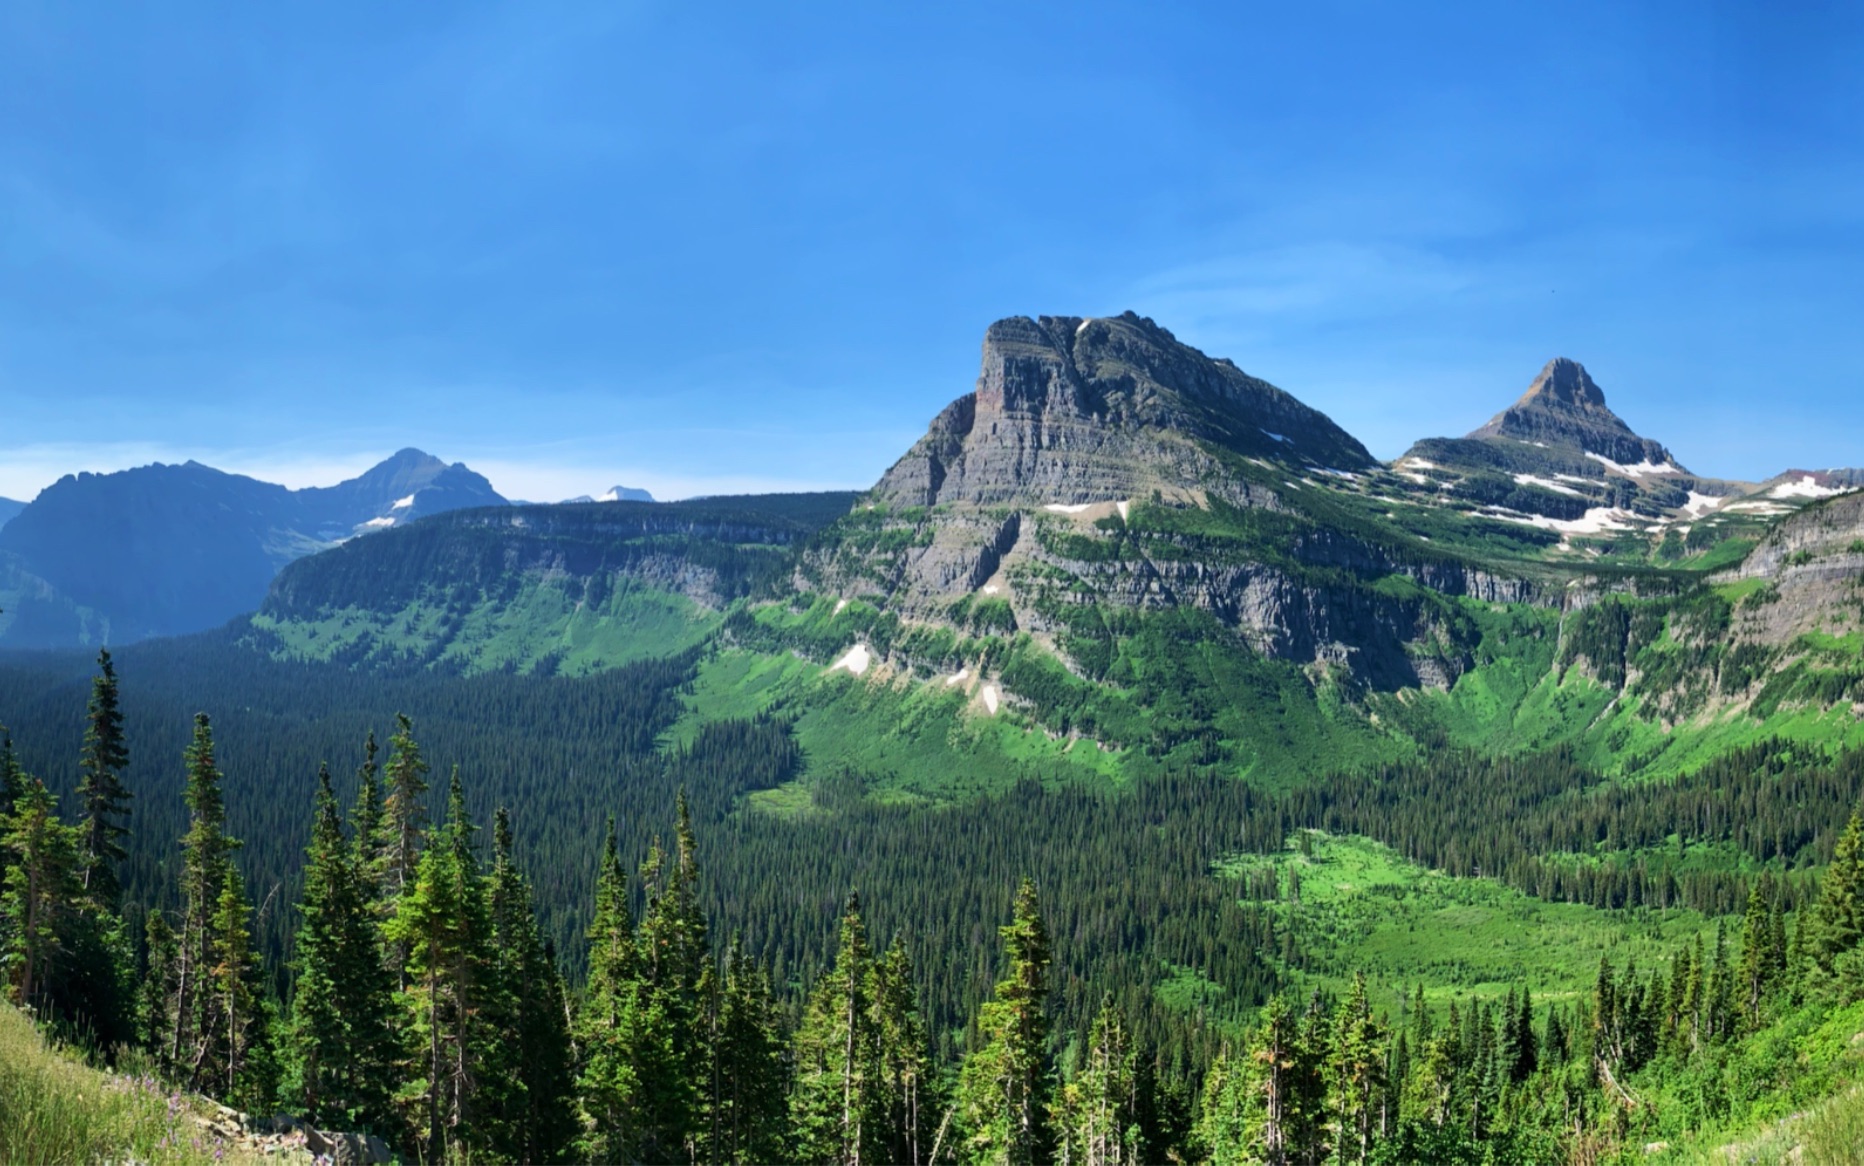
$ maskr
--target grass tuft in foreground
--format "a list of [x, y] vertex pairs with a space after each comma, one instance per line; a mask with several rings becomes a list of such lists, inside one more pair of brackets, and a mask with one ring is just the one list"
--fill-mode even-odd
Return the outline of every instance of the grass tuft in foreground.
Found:
[[131, 1161], [157, 1166], [224, 1163], [241, 1159], [240, 1149], [208, 1134], [194, 1118], [196, 1099], [168, 1090], [150, 1077], [119, 1076], [93, 1069], [68, 1050], [51, 1046], [22, 1012], [0, 1003], [0, 1162], [52, 1166]]

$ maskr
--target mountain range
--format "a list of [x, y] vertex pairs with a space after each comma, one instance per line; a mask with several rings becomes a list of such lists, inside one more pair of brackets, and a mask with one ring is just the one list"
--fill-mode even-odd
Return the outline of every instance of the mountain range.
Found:
[[[1149, 736], [1169, 755], [1168, 716], [1141, 728], [1137, 709], [1167, 699], [1211, 702], [1204, 749], [1251, 766], [1303, 765], [1295, 739], [1354, 742], [1375, 754], [1424, 732], [1419, 720], [1461, 719], [1473, 737], [1516, 732], [1578, 670], [1610, 692], [1608, 721], [1628, 717], [1664, 731], [1692, 718], [1779, 711], [1776, 677], [1844, 671], [1805, 636], [1844, 634], [1854, 570], [1846, 510], [1822, 503], [1864, 484], [1859, 470], [1790, 471], [1762, 484], [1694, 474], [1661, 442], [1636, 433], [1607, 404], [1604, 390], [1577, 361], [1553, 359], [1518, 400], [1464, 437], [1421, 440], [1392, 464], [1377, 460], [1344, 428], [1276, 387], [1134, 315], [1014, 318], [990, 326], [973, 391], [962, 394], [866, 493], [706, 500], [510, 506], [466, 467], [407, 450], [353, 481], [323, 490], [290, 491], [194, 465], [62, 479], [0, 531], [6, 646], [57, 646], [205, 629], [248, 614], [244, 641], [273, 656], [346, 661], [354, 666], [583, 672], [709, 642], [900, 683], [942, 677], [932, 694], [1108, 746]], [[1697, 592], [1711, 596], [1726, 626], [1684, 627], [1667, 614], [1599, 659], [1574, 635], [1625, 603], [1659, 607]], [[1177, 650], [1155, 641], [1187, 637], [1223, 658], [1195, 700], [1158, 671]], [[1297, 708], [1342, 730], [1268, 742], [1248, 709]], [[1744, 607], [1755, 569], [1778, 539], [1796, 548], [1764, 570], [1779, 607]], [[1689, 667], [1641, 655], [1691, 643]]]
[[[1385, 465], [1333, 421], [1279, 389], [1183, 344], [1155, 322], [1132, 315], [1001, 320], [986, 332], [979, 380], [864, 494], [728, 499], [732, 522], [696, 503], [459, 512], [294, 562], [238, 635], [264, 654], [374, 668], [591, 672], [705, 643], [769, 670], [755, 706], [788, 708], [823, 763], [890, 765], [919, 796], [933, 796], [932, 757], [975, 768], [994, 750], [1003, 766], [1141, 773], [1180, 763], [1283, 776], [1409, 755], [1424, 741], [1446, 739], [1490, 750], [1573, 746], [1605, 770], [1682, 765], [1763, 728], [1863, 740], [1864, 676], [1858, 645], [1864, 550], [1855, 470], [1790, 471], [1760, 484], [1703, 477], [1611, 412], [1603, 390], [1576, 361], [1552, 360], [1514, 404], [1465, 437], [1427, 440]], [[838, 708], [835, 733], [812, 738], [826, 701]], [[1091, 764], [1070, 744], [1081, 738], [1101, 746]], [[979, 719], [1019, 729], [977, 737]]]
[[46, 647], [127, 641], [204, 630], [257, 607], [280, 566], [354, 537], [453, 509], [506, 504], [485, 479], [462, 464], [448, 464], [417, 449], [404, 449], [356, 478], [328, 487], [291, 489], [198, 464], [152, 465], [114, 473], [69, 475], [50, 485], [0, 529], [0, 643], [10, 647]]

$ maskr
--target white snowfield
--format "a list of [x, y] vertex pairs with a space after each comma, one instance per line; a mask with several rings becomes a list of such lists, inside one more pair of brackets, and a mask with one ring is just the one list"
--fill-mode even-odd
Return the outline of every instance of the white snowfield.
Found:
[[1583, 455], [1623, 475], [1635, 478], [1647, 475], [1665, 475], [1682, 473], [1681, 468], [1669, 463], [1652, 463], [1647, 460], [1633, 465], [1622, 465], [1596, 453], [1587, 452]]
[[981, 692], [982, 700], [989, 714], [994, 716], [998, 711], [1000, 696], [997, 686], [992, 684], [982, 685]]
[[1765, 515], [1780, 515], [1792, 512], [1791, 507], [1777, 503], [1763, 500], [1758, 501], [1750, 500], [1726, 504], [1722, 509], [1731, 512], [1737, 511]]
[[950, 687], [963, 683], [969, 676], [968, 666], [960, 669], [957, 673], [945, 678], [944, 682], [945, 686]]
[[833, 610], [832, 614], [838, 614], [847, 607], [848, 600], [840, 597], [837, 601]]
[[982, 593], [986, 595], [996, 595], [1001, 593], [1002, 589], [1000, 585], [992, 583], [993, 584], [985, 584], [981, 589]]
[[1080, 504], [1046, 504], [1043, 509], [1050, 512], [1074, 515], [1079, 514], [1089, 509], [1092, 503], [1084, 503]]
[[372, 528], [383, 528], [392, 526], [396, 523], [396, 519], [391, 516], [384, 516], [368, 520], [361, 525]]
[[1682, 508], [1685, 513], [1691, 516], [1702, 516], [1718, 508], [1724, 503], [1725, 499], [1721, 497], [1690, 491], [1687, 504]]
[[1417, 470], [1441, 470], [1441, 466], [1426, 459], [1413, 457], [1401, 459], [1396, 465]]
[[1821, 486], [1812, 475], [1804, 475], [1798, 481], [1779, 484], [1768, 491], [1769, 496], [1777, 498], [1799, 497], [1812, 498], [1828, 497], [1847, 492], [1845, 489]]
[[[1490, 507], [1482, 512], [1485, 516], [1568, 534], [1591, 534], [1612, 531], [1637, 529], [1641, 527], [1641, 520], [1630, 512], [1620, 509], [1600, 507], [1590, 509], [1579, 519], [1561, 520], [1539, 515], [1528, 515]], [[1639, 522], [1640, 526], [1634, 526], [1631, 522]]]
[[1093, 322], [1093, 318], [1086, 318], [1077, 327], [1077, 336], [1082, 332]]
[[1279, 443], [1291, 443], [1292, 439], [1280, 434], [1269, 431], [1265, 429], [1259, 430], [1270, 438]]
[[844, 670], [856, 676], [861, 676], [868, 670], [872, 662], [871, 652], [866, 645], [857, 643], [831, 665], [829, 671]]
[[412, 507], [415, 501], [415, 495], [411, 494], [396, 501], [392, 504], [391, 509], [404, 509]]
[[1116, 507], [1122, 521], [1126, 521], [1129, 516], [1130, 504], [1130, 500], [1122, 500], [1116, 503]]
[[1532, 474], [1523, 473], [1514, 475], [1514, 480], [1517, 485], [1532, 485], [1570, 496], [1583, 496], [1580, 492], [1555, 480], [1542, 477]]

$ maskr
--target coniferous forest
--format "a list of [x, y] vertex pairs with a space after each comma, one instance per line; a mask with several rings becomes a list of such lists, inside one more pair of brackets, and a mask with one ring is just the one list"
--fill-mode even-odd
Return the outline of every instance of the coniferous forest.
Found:
[[[121, 664], [175, 669], [177, 656], [102, 653], [81, 686], [17, 670], [10, 706], [30, 713], [0, 745], [0, 916], [10, 997], [75, 1044], [249, 1112], [289, 1111], [323, 1127], [375, 1134], [411, 1162], [1549, 1162], [1636, 1159], [1672, 1131], [1742, 1115], [1804, 1070], [1805, 1043], [1864, 999], [1864, 822], [1853, 804], [1864, 759], [1767, 741], [1671, 780], [1606, 784], [1562, 752], [1499, 761], [1441, 748], [1426, 760], [1275, 792], [1190, 771], [1113, 794], [1022, 783], [1000, 796], [928, 810], [864, 800], [856, 774], [816, 782], [812, 811], [784, 821], [733, 810], [742, 792], [783, 782], [799, 764], [785, 725], [768, 718], [716, 722], [672, 749], [660, 741], [694, 656], [638, 665], [579, 682], [499, 676], [427, 683], [413, 715], [396, 709], [396, 681], [360, 677], [325, 717], [344, 722], [343, 700], [381, 701], [379, 729], [362, 709], [347, 756], [276, 718], [266, 741], [240, 740], [320, 679], [288, 668], [266, 684], [222, 669], [229, 716], [142, 729], [156, 703], [126, 699]], [[1589, 992], [1448, 993], [1333, 960], [1303, 912], [1300, 872], [1256, 865], [1240, 885], [1211, 875], [1216, 856], [1276, 856], [1333, 834], [1367, 836], [1423, 867], [1638, 921], [1687, 911], [1720, 923], [1646, 964], [1604, 958]], [[610, 749], [622, 762], [599, 780], [538, 795], [534, 740], [545, 750]], [[1159, 989], [1158, 966], [1198, 967], [1223, 995], [1185, 1009]], [[1634, 859], [1578, 865], [1553, 858], [1601, 842]], [[1750, 861], [1705, 867], [1686, 856], [1703, 844], [1731, 848]], [[557, 728], [522, 737], [515, 729], [547, 714]], [[61, 764], [45, 742], [78, 743]]]

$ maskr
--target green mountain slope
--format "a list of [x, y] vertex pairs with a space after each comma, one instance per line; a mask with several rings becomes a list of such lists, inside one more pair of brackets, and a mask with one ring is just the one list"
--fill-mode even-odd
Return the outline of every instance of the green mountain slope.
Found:
[[[1630, 432], [1578, 364], [1553, 361], [1522, 400], [1459, 445], [1469, 456], [1420, 470], [1417, 451], [1385, 468], [1322, 414], [1133, 316], [1009, 320], [990, 328], [977, 390], [956, 401], [869, 493], [454, 512], [340, 547], [286, 569], [244, 635], [272, 656], [390, 669], [587, 673], [709, 645], [681, 734], [712, 718], [762, 711], [792, 724], [807, 760], [794, 792], [760, 795], [759, 806], [795, 809], [808, 783], [853, 771], [874, 798], [965, 799], [1022, 779], [1116, 787], [1170, 770], [1205, 769], [1275, 788], [1415, 757], [1441, 740], [1503, 756], [1565, 747], [1605, 774], [1671, 773], [1770, 736], [1840, 747], [1864, 739], [1857, 582], [1864, 574], [1858, 498], [1830, 474], [1755, 488], [1688, 476], [1660, 445]], [[1537, 521], [1573, 508], [1575, 491], [1640, 520], [1583, 532]], [[1484, 493], [1484, 473], [1556, 501]], [[1632, 454], [1675, 473], [1624, 473]], [[1582, 491], [1539, 463], [1561, 460]], [[1681, 510], [1664, 490], [1687, 485]]]

